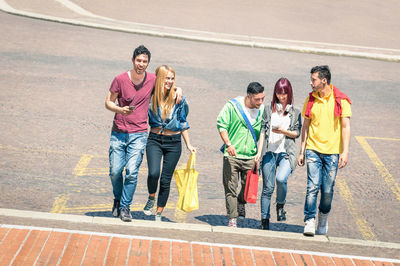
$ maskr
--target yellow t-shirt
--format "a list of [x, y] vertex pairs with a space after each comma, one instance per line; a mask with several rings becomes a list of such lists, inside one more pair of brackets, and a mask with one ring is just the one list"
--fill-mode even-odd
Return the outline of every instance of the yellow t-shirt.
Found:
[[[335, 100], [332, 89], [331, 92], [327, 97], [320, 98], [317, 92], [313, 92], [313, 96], [315, 97], [314, 103], [311, 109], [310, 122], [308, 137], [306, 143], [306, 149], [310, 149], [325, 154], [337, 154], [341, 153], [343, 148], [342, 139], [342, 129], [341, 118], [342, 117], [350, 117], [352, 114], [350, 104], [347, 100], [341, 100], [342, 112], [341, 117], [339, 117], [334, 116]], [[302, 115], [305, 119], [305, 113], [309, 99], [308, 95], [303, 107]]]

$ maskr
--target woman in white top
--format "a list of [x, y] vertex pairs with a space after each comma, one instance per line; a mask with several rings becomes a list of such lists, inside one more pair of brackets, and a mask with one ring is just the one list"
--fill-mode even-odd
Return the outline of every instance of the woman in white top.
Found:
[[299, 137], [301, 128], [301, 114], [299, 110], [293, 107], [293, 95], [292, 86], [287, 78], [281, 78], [276, 82], [271, 105], [265, 107], [263, 115], [263, 121], [258, 146], [258, 152], [255, 159], [257, 160], [262, 159], [262, 164], [263, 188], [261, 198], [261, 229], [269, 230], [270, 208], [270, 204], [276, 181], [277, 185], [276, 201], [277, 221], [286, 221], [286, 213], [283, 207], [286, 201], [287, 187], [287, 181], [288, 177], [296, 167], [296, 151], [295, 138]]

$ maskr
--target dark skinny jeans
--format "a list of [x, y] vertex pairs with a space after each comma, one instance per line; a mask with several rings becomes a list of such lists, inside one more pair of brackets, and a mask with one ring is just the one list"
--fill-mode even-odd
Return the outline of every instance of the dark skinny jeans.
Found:
[[[181, 134], [172, 135], [172, 136], [161, 135], [150, 132], [146, 148], [146, 152], [148, 167], [148, 177], [147, 182], [149, 195], [157, 192], [158, 182], [160, 179], [160, 185], [157, 202], [157, 207], [165, 207], [170, 193], [170, 185], [173, 174], [182, 152], [181, 139]], [[163, 167], [161, 172], [161, 161], [163, 158]]]

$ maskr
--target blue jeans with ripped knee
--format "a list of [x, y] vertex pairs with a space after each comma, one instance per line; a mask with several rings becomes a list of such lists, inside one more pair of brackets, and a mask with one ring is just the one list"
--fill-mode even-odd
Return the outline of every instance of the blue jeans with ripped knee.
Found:
[[330, 212], [334, 189], [335, 180], [338, 168], [338, 164], [339, 154], [324, 154], [311, 150], [306, 150], [307, 174], [307, 190], [304, 208], [305, 221], [312, 218], [315, 218], [316, 214], [318, 193], [321, 189], [320, 203], [318, 208], [322, 213], [326, 214]]
[[[124, 133], [112, 131], [110, 141], [109, 157], [110, 167], [109, 174], [113, 188], [114, 199], [120, 200], [120, 207], [121, 209], [125, 207], [129, 209], [136, 189], [138, 172], [143, 158], [144, 151], [146, 147], [148, 134], [147, 132], [135, 133]], [[123, 178], [123, 171], [125, 167], [125, 178]]]

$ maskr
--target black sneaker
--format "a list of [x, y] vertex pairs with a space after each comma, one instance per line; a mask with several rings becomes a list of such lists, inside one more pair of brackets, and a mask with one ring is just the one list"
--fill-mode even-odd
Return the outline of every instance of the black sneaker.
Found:
[[112, 214], [114, 217], [118, 217], [120, 214], [120, 209], [119, 211], [120, 205], [120, 200], [114, 199], [114, 203], [112, 209]]
[[145, 206], [143, 211], [145, 215], [149, 215], [148, 216], [152, 214], [153, 206], [154, 208], [155, 199], [151, 199], [149, 198]]
[[244, 220], [246, 215], [245, 208], [245, 204], [241, 203], [238, 202], [237, 208], [238, 214], [238, 218], [241, 222], [242, 221]]
[[264, 230], [269, 230], [269, 219], [262, 219], [261, 222], [261, 229]]
[[126, 222], [130, 222], [132, 221], [132, 217], [129, 209], [130, 208], [124, 207], [120, 210], [120, 217], [122, 221]]
[[284, 209], [284, 204], [279, 204], [279, 202], [276, 206], [277, 216], [277, 221], [286, 221], [286, 211]]

